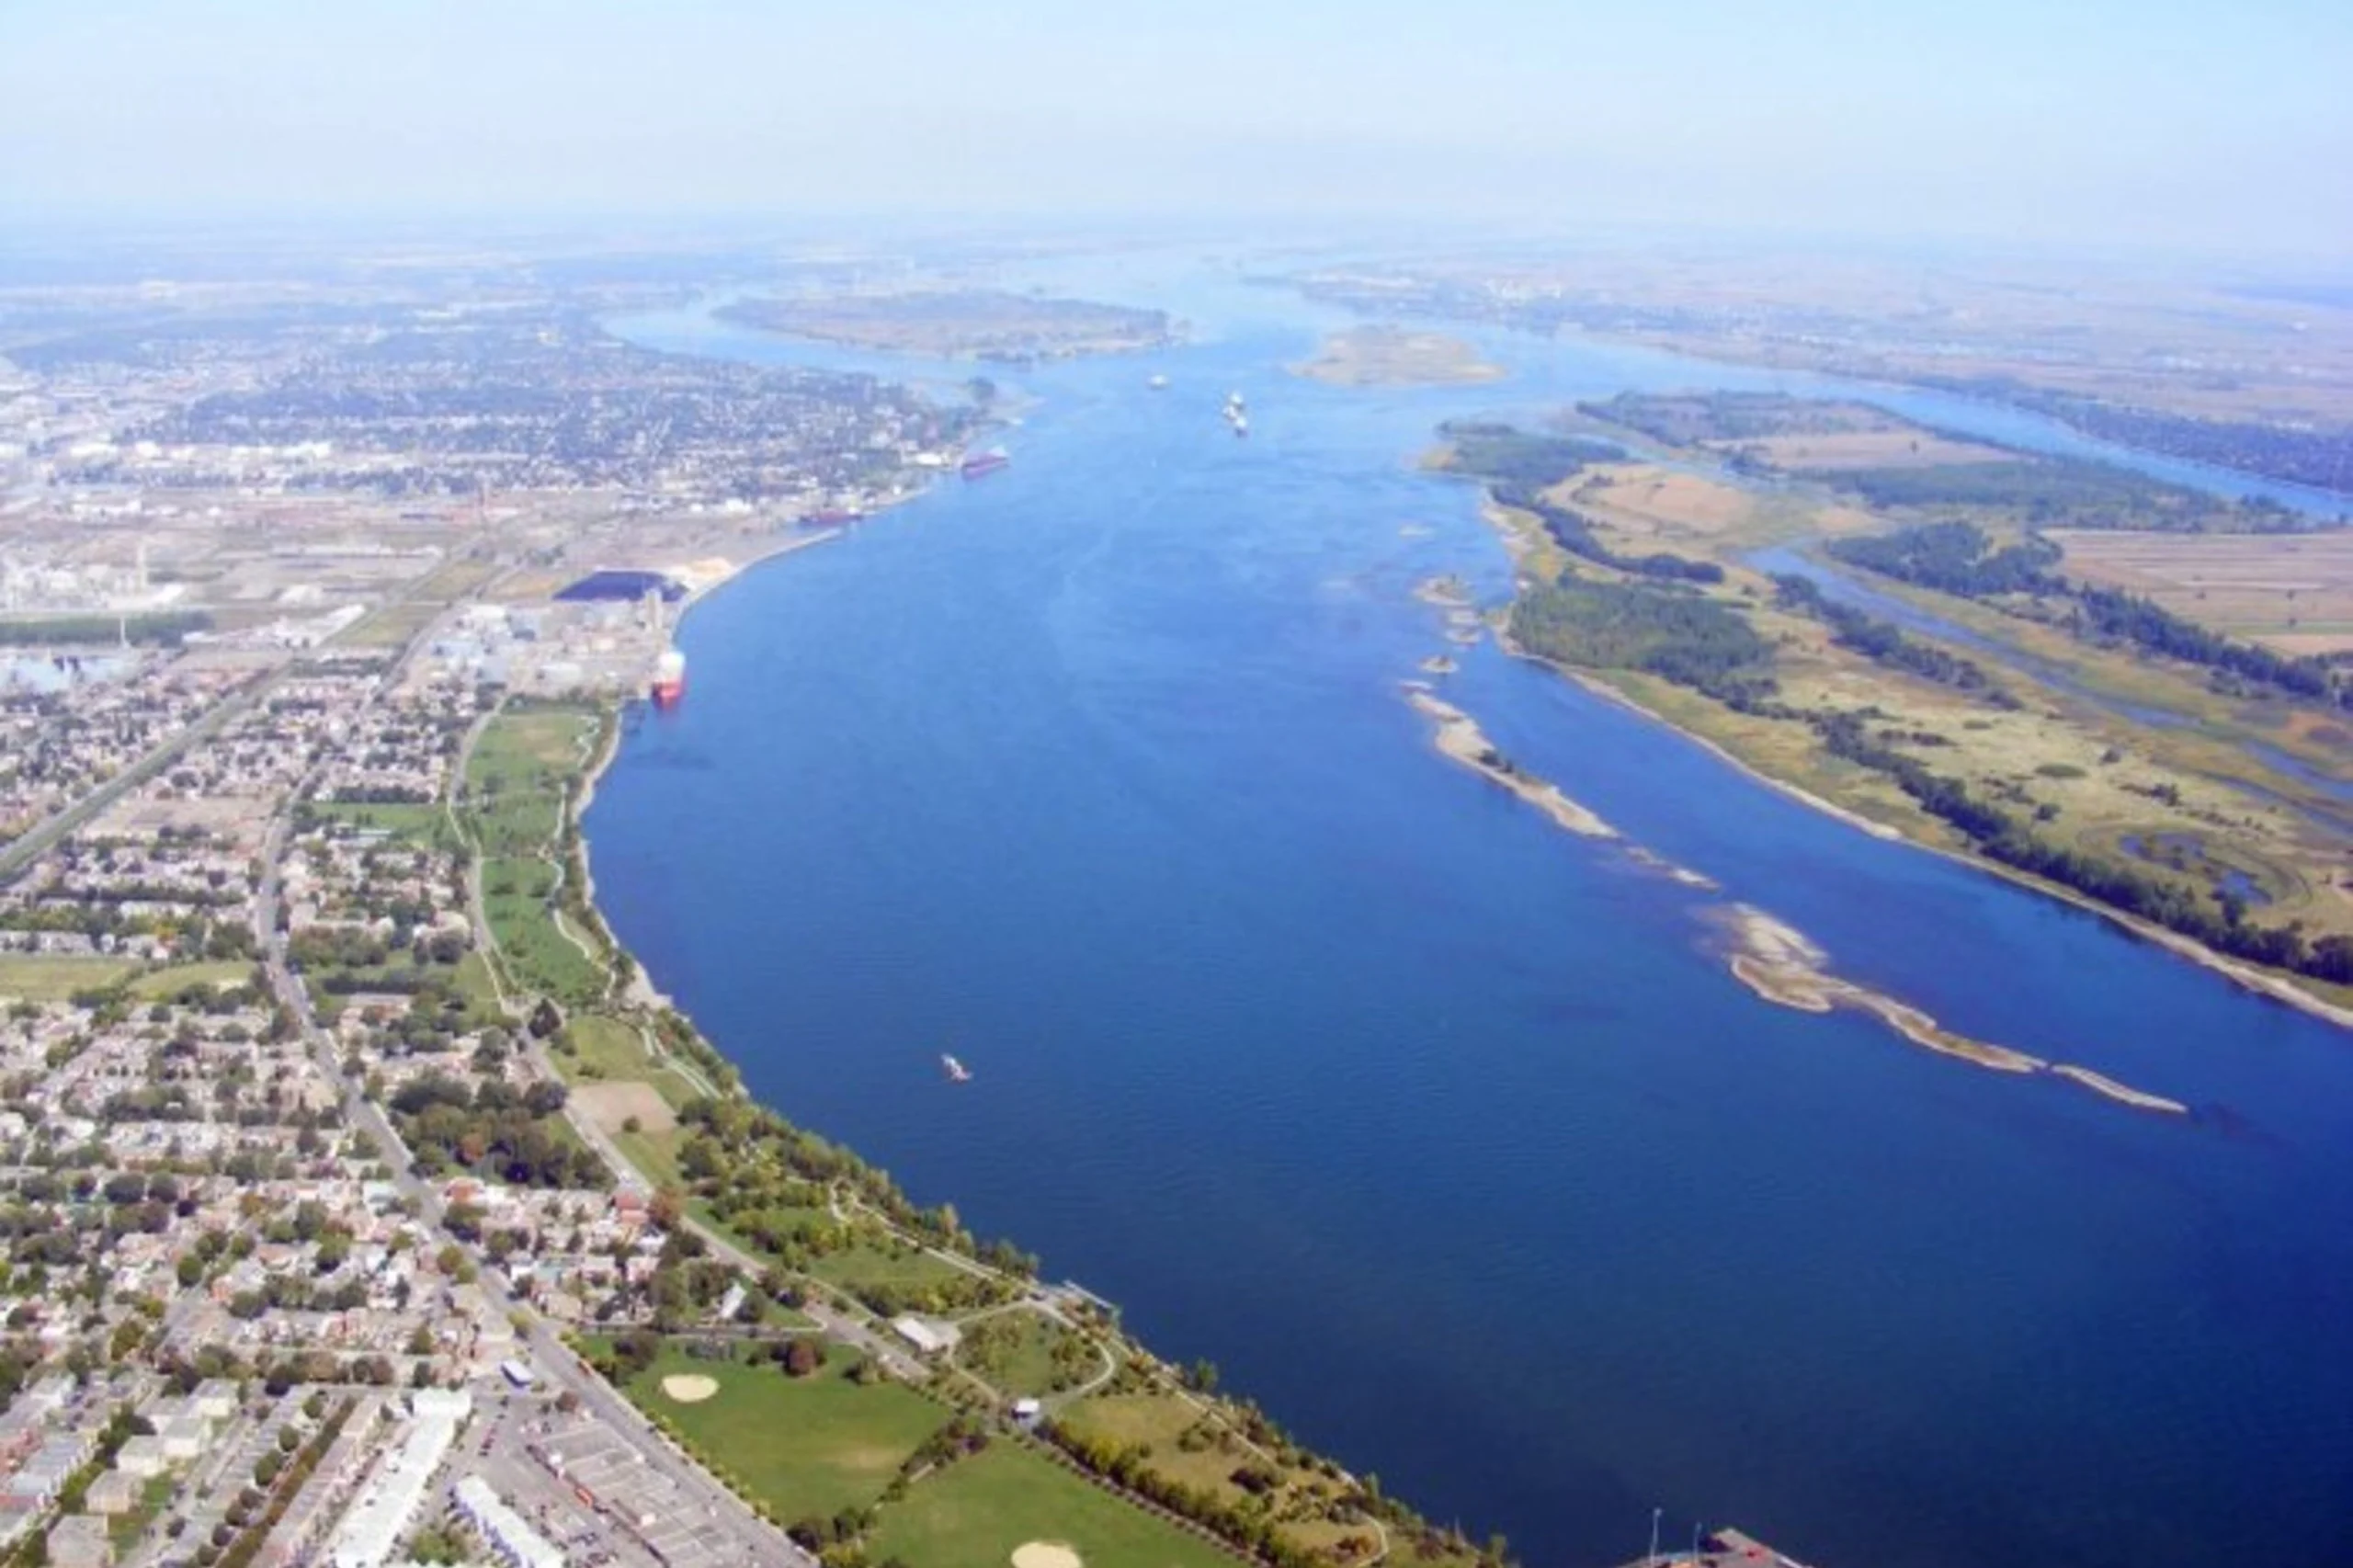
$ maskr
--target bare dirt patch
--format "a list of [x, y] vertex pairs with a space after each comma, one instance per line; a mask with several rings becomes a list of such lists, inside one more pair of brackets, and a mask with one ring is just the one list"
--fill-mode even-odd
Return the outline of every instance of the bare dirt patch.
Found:
[[1587, 476], [1557, 488], [1549, 498], [1562, 504], [1603, 509], [1610, 515], [1602, 520], [1618, 523], [1638, 536], [1661, 540], [1710, 537], [1735, 530], [1752, 519], [1754, 500], [1742, 490], [1696, 475], [1648, 465], [1635, 464], [1596, 469]]
[[575, 1085], [570, 1092], [571, 1103], [580, 1108], [596, 1126], [608, 1134], [622, 1131], [625, 1124], [634, 1118], [641, 1131], [650, 1134], [667, 1132], [676, 1126], [676, 1115], [658, 1091], [650, 1085], [639, 1082], [615, 1082]]
[[699, 1403], [714, 1397], [721, 1388], [717, 1381], [710, 1376], [699, 1374], [675, 1374], [664, 1377], [660, 1384], [664, 1396], [678, 1403]]
[[1083, 1568], [1083, 1560], [1076, 1551], [1065, 1543], [1048, 1541], [1029, 1541], [1017, 1547], [1010, 1555], [1012, 1568]]

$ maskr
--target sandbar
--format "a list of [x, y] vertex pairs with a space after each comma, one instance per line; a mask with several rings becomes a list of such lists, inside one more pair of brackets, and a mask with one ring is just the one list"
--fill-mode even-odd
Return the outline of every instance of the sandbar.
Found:
[[2047, 1073], [2070, 1079], [2123, 1105], [2170, 1114], [2187, 1114], [2188, 1108], [2178, 1102], [2132, 1088], [2088, 1069], [2053, 1062], [2017, 1049], [1971, 1038], [1944, 1028], [1921, 1009], [1831, 972], [1826, 954], [1801, 932], [1752, 905], [1739, 903], [1711, 913], [1732, 940], [1729, 967], [1733, 975], [1762, 998], [1779, 1006], [1820, 1015], [1839, 1007], [1869, 1013], [1912, 1043], [1995, 1071], [2020, 1074]]
[[1532, 805], [1563, 828], [1584, 837], [1619, 839], [1618, 832], [1597, 814], [1567, 797], [1555, 785], [1525, 773], [1497, 751], [1474, 720], [1461, 710], [1429, 693], [1425, 683], [1413, 683], [1408, 688], [1408, 699], [1418, 711], [1437, 722], [1433, 743], [1440, 753]]

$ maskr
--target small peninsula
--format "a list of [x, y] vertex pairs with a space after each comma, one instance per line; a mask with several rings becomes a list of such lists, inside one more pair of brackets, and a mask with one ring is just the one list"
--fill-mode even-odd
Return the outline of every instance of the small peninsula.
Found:
[[740, 299], [713, 312], [722, 320], [762, 331], [881, 351], [1010, 363], [1146, 350], [1175, 343], [1182, 335], [1166, 312], [1085, 301], [986, 290]]
[[1289, 367], [1294, 375], [1336, 386], [1360, 388], [1468, 385], [1501, 381], [1507, 373], [1502, 367], [1482, 359], [1475, 347], [1455, 336], [1382, 324], [1368, 324], [1327, 336], [1314, 358]]

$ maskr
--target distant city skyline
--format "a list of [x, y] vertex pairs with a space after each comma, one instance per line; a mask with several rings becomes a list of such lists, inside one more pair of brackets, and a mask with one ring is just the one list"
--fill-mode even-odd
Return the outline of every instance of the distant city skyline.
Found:
[[822, 11], [710, 0], [671, 6], [376, 0], [309, 8], [277, 0], [17, 2], [0, 11], [0, 209], [66, 216], [863, 212], [1298, 220], [1432, 219], [1552, 229], [1632, 225], [2279, 254], [2325, 262], [2353, 253], [2353, 102], [2341, 79], [2353, 52], [2353, 7], [2292, 0], [2221, 9], [2183, 0], [2068, 6], [1814, 3], [1768, 16], [1725, 0], [1691, 0], [1591, 15], [1513, 0], [1433, 5], [1304, 0], [1246, 10], [1194, 4], [923, 6], [902, 0]]

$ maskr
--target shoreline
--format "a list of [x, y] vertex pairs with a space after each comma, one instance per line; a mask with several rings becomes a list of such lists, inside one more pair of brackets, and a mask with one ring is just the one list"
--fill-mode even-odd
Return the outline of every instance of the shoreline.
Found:
[[[585, 818], [603, 774], [620, 756], [627, 732], [623, 720], [631, 707], [649, 700], [637, 696], [598, 704], [604, 718], [598, 749], [583, 760], [580, 783], [567, 810], [587, 909], [601, 931], [613, 962], [611, 999], [674, 1012], [697, 1041], [725, 1065], [728, 1074], [710, 1093], [766, 1111], [772, 1108], [743, 1076], [741, 1067], [670, 995], [656, 987], [649, 970], [615, 930], [596, 897]], [[1106, 1361], [1103, 1375], [1060, 1398], [1077, 1401], [1125, 1370], [1141, 1370], [1153, 1395], [1174, 1392], [1203, 1423], [1215, 1423], [1250, 1452], [1266, 1457], [1228, 1412], [1226, 1395], [1188, 1392], [1181, 1372], [1147, 1343], [1119, 1324], [1119, 1310], [1069, 1281], [1051, 1288], [1034, 1276], [1029, 1294], [1040, 1300], [1074, 1294], [1107, 1309], [1111, 1348], [1097, 1347]], [[1081, 1460], [1059, 1440], [1040, 1444], [1047, 1457], [1145, 1517], [1165, 1520], [1243, 1561], [1259, 1561], [1245, 1546], [1198, 1515], [1165, 1505], [1159, 1497]], [[1412, 1507], [1371, 1487], [1359, 1521], [1381, 1544], [1374, 1564], [1389, 1558], [1392, 1535], [1414, 1529], [1427, 1538], [1437, 1533]], [[1286, 1475], [1294, 1468], [1328, 1475], [1348, 1489], [1359, 1486], [1356, 1471], [1330, 1452], [1301, 1445], [1295, 1459], [1281, 1460]], [[617, 1183], [635, 1179], [650, 1187], [659, 1177], [603, 1135], [583, 1134], [611, 1167]], [[679, 618], [708, 595], [764, 563], [847, 531], [837, 528], [748, 560], [742, 569], [689, 595], [680, 607]], [[1513, 1568], [1460, 1547], [1426, 1559], [1438, 1568]], [[699, 1221], [688, 1220], [688, 1227], [747, 1270], [754, 1259]], [[951, 1253], [923, 1244], [926, 1250], [963, 1268], [979, 1268], [962, 1251]], [[741, 1495], [744, 1488], [704, 1457], [694, 1458]], [[863, 1164], [854, 1149], [838, 1145], [854, 1164]], [[708, 1397], [699, 1385], [683, 1403]], [[1059, 1323], [1051, 1305], [1035, 1308]], [[904, 1240], [906, 1233], [894, 1225], [892, 1233]], [[855, 1294], [845, 1298], [864, 1310]]]
[[[2131, 1086], [2088, 1068], [2060, 1062], [1948, 1028], [1920, 1007], [1834, 972], [1827, 953], [1799, 929], [1748, 903], [1714, 903], [1692, 911], [1698, 919], [1727, 935], [1726, 967], [1735, 979], [1766, 1003], [1821, 1016], [1841, 1009], [1867, 1013], [1911, 1044], [1990, 1070], [2024, 1076], [2046, 1074], [2061, 1076], [2131, 1108], [2188, 1117], [2188, 1104]], [[1721, 894], [1722, 885], [1631, 840], [1550, 781], [1525, 772], [1496, 750], [1473, 717], [1434, 695], [1425, 681], [1400, 682], [1415, 711], [1436, 722], [1431, 744], [1443, 756], [1533, 807], [1560, 827], [1579, 836], [1617, 844], [1631, 862], [1693, 888]]]
[[2353, 1032], [2353, 1009], [2311, 994], [2283, 979], [2213, 951], [2189, 938], [2000, 863], [1924, 840], [1757, 768], [1715, 740], [1677, 724], [1634, 698], [1590, 674], [1527, 651], [1504, 631], [1497, 631], [1497, 642], [1508, 654], [1547, 669], [1701, 748], [1730, 767], [1802, 804], [1881, 839], [1903, 845], [2052, 899], [2108, 921], [2129, 935], [2231, 980], [2243, 988]]
[[[592, 845], [585, 822], [603, 776], [620, 756], [625, 737], [625, 717], [632, 708], [648, 703], [641, 691], [625, 693], [608, 707], [603, 744], [583, 769], [578, 794], [570, 808], [570, 822], [575, 830], [582, 897], [625, 973], [617, 988], [623, 997], [677, 1012], [676, 999], [656, 985], [631, 949], [621, 941], [597, 900]], [[806, 550], [841, 539], [849, 532], [848, 526], [838, 525], [786, 538], [775, 547], [752, 553], [727, 574], [692, 588], [679, 602], [670, 630], [674, 644], [688, 616], [699, 604], [761, 568]], [[876, 517], [930, 493], [928, 486], [887, 504]]]

